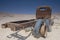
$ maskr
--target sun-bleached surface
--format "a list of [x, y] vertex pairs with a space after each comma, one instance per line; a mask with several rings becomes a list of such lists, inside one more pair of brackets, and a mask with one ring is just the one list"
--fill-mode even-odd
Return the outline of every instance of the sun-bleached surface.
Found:
[[[10, 28], [6, 28], [2, 29], [1, 26], [1, 24], [12, 21], [24, 20], [33, 19], [34, 18], [35, 20], [35, 15], [33, 15], [29, 14], [31, 15], [25, 14], [26, 15], [22, 14], [18, 14], [20, 15], [14, 14], [12, 15], [4, 15], [0, 17], [0, 40], [60, 40], [60, 17], [59, 19], [60, 16], [56, 15], [55, 14], [56, 18], [54, 20], [54, 25], [52, 27], [52, 32], [48, 32], [47, 35], [47, 37], [45, 38], [41, 38], [43, 37], [37, 38], [33, 37], [33, 34], [32, 36], [31, 31], [29, 32], [25, 32], [24, 30], [18, 31], [11, 31]], [[11, 37], [11, 35], [12, 35], [12, 36]]]

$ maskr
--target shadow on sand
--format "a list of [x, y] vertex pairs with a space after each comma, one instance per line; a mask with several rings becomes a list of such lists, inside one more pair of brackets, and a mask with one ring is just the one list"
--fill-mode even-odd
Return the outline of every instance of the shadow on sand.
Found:
[[18, 40], [25, 40], [31, 35], [31, 31], [28, 35], [29, 36], [23, 36], [18, 34], [18, 32], [21, 30], [18, 31], [7, 36], [9, 38], [15, 37], [13, 38], [18, 38]]

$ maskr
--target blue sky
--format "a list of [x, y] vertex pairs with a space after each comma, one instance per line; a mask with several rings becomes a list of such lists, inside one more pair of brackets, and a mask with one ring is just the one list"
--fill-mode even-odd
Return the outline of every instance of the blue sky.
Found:
[[52, 9], [52, 13], [59, 13], [60, 11], [60, 0], [0, 0], [0, 12], [5, 12], [12, 13], [25, 14], [35, 14], [36, 12], [37, 7], [40, 6], [46, 6], [46, 5], [51, 7]]

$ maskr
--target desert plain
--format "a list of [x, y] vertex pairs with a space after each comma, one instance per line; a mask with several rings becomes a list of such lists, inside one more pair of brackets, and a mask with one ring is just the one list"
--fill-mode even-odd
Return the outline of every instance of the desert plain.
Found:
[[[23, 31], [25, 30], [17, 31], [11, 31], [11, 29], [9, 28], [1, 28], [2, 27], [1, 24], [3, 24], [7, 22], [15, 21], [26, 20], [33, 19], [37, 19], [34, 17], [37, 17], [33, 14], [0, 14], [0, 36], [0, 40], [60, 40], [60, 15], [56, 14], [53, 14], [52, 17], [54, 16], [55, 17], [53, 26], [50, 27], [52, 27], [51, 31], [52, 30], [51, 32], [47, 32], [47, 37], [45, 38], [41, 37], [39, 38], [35, 38], [31, 33], [31, 31], [27, 32]], [[12, 35], [12, 36], [11, 37], [11, 35]]]

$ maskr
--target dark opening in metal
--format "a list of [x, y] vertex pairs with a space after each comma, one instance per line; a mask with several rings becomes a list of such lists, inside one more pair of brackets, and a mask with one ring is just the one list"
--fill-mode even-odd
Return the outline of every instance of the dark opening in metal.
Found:
[[46, 11], [48, 9], [46, 8], [40, 8], [40, 11]]

